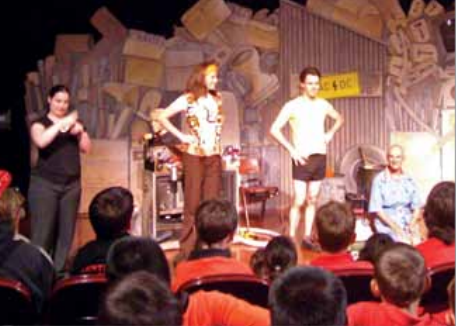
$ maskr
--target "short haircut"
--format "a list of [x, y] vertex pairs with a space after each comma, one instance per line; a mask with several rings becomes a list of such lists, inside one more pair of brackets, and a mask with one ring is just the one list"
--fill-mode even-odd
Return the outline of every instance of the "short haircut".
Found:
[[157, 276], [169, 284], [171, 279], [169, 266], [165, 254], [157, 242], [150, 238], [144, 237], [135, 237], [131, 236], [121, 238], [115, 241], [111, 246], [108, 252], [106, 262], [106, 274], [110, 282], [118, 280], [135, 271], [143, 270], [151, 273]]
[[374, 264], [378, 257], [381, 252], [396, 242], [393, 239], [389, 234], [383, 233], [375, 233], [370, 236], [365, 243], [363, 247], [360, 251], [358, 260], [368, 261]]
[[303, 83], [305, 82], [307, 76], [309, 75], [318, 76], [320, 79], [321, 77], [321, 73], [318, 68], [311, 66], [307, 67], [305, 67], [301, 72], [299, 78], [300, 82]]
[[277, 276], [281, 274], [290, 268], [296, 266], [298, 257], [296, 248], [294, 243], [289, 237], [285, 236], [278, 236], [271, 239], [265, 248], [265, 256], [266, 272], [268, 273], [268, 277], [270, 281], [274, 280]]
[[238, 215], [235, 206], [230, 202], [226, 200], [212, 199], [201, 203], [197, 209], [195, 216], [196, 231], [198, 236], [198, 241], [209, 245], [220, 241], [235, 232], [238, 224]]
[[92, 226], [98, 238], [105, 239], [115, 239], [127, 231], [131, 221], [134, 207], [134, 202], [132, 193], [129, 190], [122, 187], [111, 187], [98, 192], [89, 205], [89, 218]]
[[407, 307], [420, 298], [425, 288], [426, 276], [427, 271], [424, 259], [417, 249], [409, 245], [402, 243], [397, 243], [381, 252], [375, 264], [375, 278], [382, 296], [390, 303], [399, 307]]
[[315, 218], [316, 229], [318, 236], [318, 240], [323, 250], [332, 253], [341, 251], [348, 248], [351, 242], [355, 232], [356, 219], [348, 205], [334, 201], [330, 201], [323, 205], [317, 210]]
[[0, 196], [0, 223], [11, 223], [12, 226], [15, 220], [13, 219], [19, 216], [18, 214], [21, 209], [23, 209], [25, 202], [25, 198], [17, 189], [13, 188], [7, 188]]
[[111, 285], [108, 289], [103, 299], [99, 314], [99, 322], [103, 325], [182, 325], [182, 309], [180, 304], [166, 283], [158, 277], [150, 273], [143, 271], [138, 271], [126, 276], [118, 282]]
[[445, 181], [439, 183], [434, 186], [428, 196], [424, 209], [424, 220], [428, 231], [429, 237], [434, 237], [439, 239], [445, 243], [448, 244], [454, 243], [455, 233], [455, 183], [451, 181]]
[[341, 280], [332, 273], [319, 267], [307, 266], [299, 266], [290, 269], [280, 276], [272, 283], [269, 294], [269, 303], [271, 311], [272, 325], [346, 325], [346, 316], [345, 312], [347, 303], [346, 291]]

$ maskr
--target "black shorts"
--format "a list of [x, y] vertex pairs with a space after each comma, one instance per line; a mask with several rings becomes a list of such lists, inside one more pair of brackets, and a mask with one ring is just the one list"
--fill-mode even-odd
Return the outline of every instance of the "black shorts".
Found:
[[326, 155], [322, 154], [311, 154], [304, 165], [296, 165], [293, 161], [292, 172], [292, 178], [296, 180], [305, 181], [316, 181], [325, 179], [326, 169]]

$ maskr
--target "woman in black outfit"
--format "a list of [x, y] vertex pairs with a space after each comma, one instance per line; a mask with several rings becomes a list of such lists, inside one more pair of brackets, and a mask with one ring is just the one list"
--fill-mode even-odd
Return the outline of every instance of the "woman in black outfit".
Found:
[[30, 132], [33, 143], [38, 147], [39, 155], [37, 164], [32, 170], [28, 196], [31, 219], [31, 242], [44, 248], [52, 257], [57, 271], [63, 270], [66, 258], [72, 243], [76, 218], [79, 205], [81, 192], [80, 177], [80, 152], [89, 152], [91, 143], [90, 139], [81, 122], [77, 121], [77, 111], [69, 112], [70, 96], [68, 88], [63, 85], [55, 85], [49, 92], [47, 100], [48, 104], [48, 110], [46, 114], [32, 123]]

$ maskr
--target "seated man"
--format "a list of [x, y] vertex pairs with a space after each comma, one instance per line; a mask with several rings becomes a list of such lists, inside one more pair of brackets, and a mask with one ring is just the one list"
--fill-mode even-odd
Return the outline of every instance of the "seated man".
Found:
[[429, 238], [416, 247], [424, 257], [428, 267], [432, 267], [447, 262], [455, 263], [455, 183], [450, 181], [444, 181], [435, 185], [429, 194], [424, 209], [424, 220], [427, 230], [427, 237]]
[[387, 165], [386, 169], [375, 176], [372, 185], [369, 204], [369, 213], [375, 214], [374, 224], [377, 232], [389, 234], [395, 241], [399, 241], [407, 243], [412, 243], [418, 236], [417, 222], [419, 218], [419, 210], [422, 205], [417, 185], [413, 178], [404, 172], [402, 167], [402, 163], [404, 159], [404, 151], [402, 147], [398, 145], [391, 145], [388, 150], [387, 157]]
[[82, 272], [85, 267], [96, 264], [105, 264], [106, 260], [106, 255], [111, 244], [117, 239], [128, 235], [129, 229], [134, 207], [133, 197], [130, 191], [121, 187], [110, 187], [99, 192], [92, 200], [89, 207], [89, 218], [94, 231], [96, 235], [96, 239], [86, 244], [77, 252], [71, 268], [71, 273], [76, 274]]
[[175, 292], [187, 281], [203, 276], [231, 273], [254, 275], [249, 266], [231, 257], [229, 247], [232, 242], [238, 223], [238, 214], [233, 204], [225, 200], [212, 199], [201, 203], [196, 212], [195, 219], [195, 223], [197, 238], [197, 246], [195, 250], [190, 253], [188, 260], [178, 263], [175, 270], [172, 288]]
[[381, 302], [361, 302], [350, 305], [347, 311], [349, 324], [350, 326], [361, 325], [365, 326], [388, 325], [439, 325], [439, 323], [428, 314], [421, 314], [419, 307], [419, 303], [428, 281], [426, 265], [422, 256], [415, 248], [409, 245], [401, 243], [397, 243], [386, 249], [380, 254], [375, 264], [374, 280], [372, 280], [371, 287], [373, 294], [381, 298]]
[[155, 275], [145, 271], [137, 271], [125, 276], [124, 278], [110, 286], [107, 291], [102, 302], [98, 320], [101, 325], [182, 325], [182, 308], [180, 303], [169, 288], [168, 284]]
[[20, 237], [17, 238], [20, 215], [26, 214], [23, 206], [25, 202], [25, 198], [16, 190], [11, 187], [0, 193], [0, 276], [3, 277], [18, 280], [31, 290], [32, 297], [38, 312], [42, 309], [44, 301], [49, 297], [55, 276], [55, 270], [52, 261], [48, 255], [44, 253], [44, 250], [32, 244]]
[[307, 325], [312, 326], [325, 325], [346, 325], [346, 311], [347, 299], [345, 289], [340, 279], [330, 272], [318, 267], [302, 266], [298, 267], [293, 267], [280, 276], [272, 283], [269, 295], [269, 302], [271, 313], [272, 325]]
[[340, 202], [330, 201], [320, 207], [317, 211], [315, 219], [316, 237], [322, 249], [322, 254], [310, 261], [310, 265], [319, 266], [334, 271], [340, 269], [352, 268], [367, 269], [372, 270], [373, 268], [369, 262], [363, 261], [356, 261], [348, 251], [348, 247], [355, 241], [356, 237], [355, 229], [356, 219], [351, 210], [348, 206]]
[[[201, 326], [218, 325], [224, 325], [228, 326], [233, 325], [262, 326], [270, 324], [270, 318], [268, 310], [251, 304], [227, 294], [216, 291], [199, 291], [190, 295], [183, 293], [179, 298], [184, 309], [183, 321], [183, 325], [197, 325]], [[125, 237], [116, 241], [109, 250], [107, 257], [107, 268], [106, 272], [109, 284], [114, 284], [135, 271], [146, 271], [153, 274], [162, 280], [169, 286], [170, 282], [170, 272], [166, 258], [164, 253], [158, 244], [153, 240], [149, 238], [135, 237]]]

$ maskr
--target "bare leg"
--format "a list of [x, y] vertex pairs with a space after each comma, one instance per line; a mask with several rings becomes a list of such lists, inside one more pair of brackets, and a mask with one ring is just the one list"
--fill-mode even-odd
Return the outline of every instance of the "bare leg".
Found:
[[314, 220], [316, 208], [316, 203], [322, 181], [311, 181], [307, 183], [307, 193], [305, 213], [305, 223], [304, 238], [310, 238], [311, 236], [312, 228]]
[[298, 180], [293, 180], [294, 196], [292, 205], [290, 209], [289, 218], [289, 235], [291, 238], [295, 237], [296, 231], [298, 227], [301, 215], [300, 211], [305, 201], [306, 195], [306, 189], [307, 187], [306, 182]]

